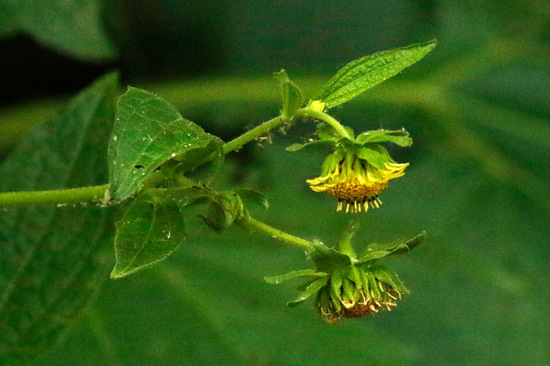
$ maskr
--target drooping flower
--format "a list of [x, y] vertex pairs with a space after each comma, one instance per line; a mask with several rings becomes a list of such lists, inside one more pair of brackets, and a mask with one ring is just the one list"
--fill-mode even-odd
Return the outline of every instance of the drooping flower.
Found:
[[397, 301], [401, 296], [409, 291], [391, 269], [376, 262], [380, 259], [390, 255], [405, 253], [417, 246], [424, 238], [424, 233], [407, 241], [401, 241], [385, 244], [372, 244], [358, 257], [351, 246], [351, 239], [358, 227], [351, 225], [349, 230], [342, 238], [339, 251], [327, 247], [320, 243], [308, 253], [315, 265], [315, 268], [291, 272], [282, 276], [266, 277], [266, 281], [277, 284], [290, 279], [300, 277], [306, 277], [310, 278], [305, 289], [297, 299], [288, 303], [289, 306], [295, 306], [300, 304], [310, 297], [315, 295], [314, 307], [328, 323], [335, 323], [346, 318], [358, 318], [384, 310], [390, 310], [397, 305]]
[[386, 149], [380, 144], [389, 142], [402, 146], [409, 146], [413, 143], [406, 130], [375, 130], [362, 133], [355, 137], [352, 130], [348, 127], [344, 127], [348, 133], [348, 137], [343, 137], [330, 126], [321, 123], [317, 132], [319, 139], [303, 144], [295, 144], [288, 147], [287, 151], [296, 151], [308, 146], [317, 145], [323, 145], [332, 147], [333, 151], [324, 161], [319, 178], [306, 180], [314, 192], [325, 192], [329, 195], [338, 199], [337, 211], [354, 212], [368, 211], [369, 208], [378, 208], [382, 203], [378, 195], [387, 188], [390, 180], [401, 177], [409, 163], [400, 164], [394, 161]]
[[387, 181], [403, 176], [405, 168], [409, 165], [396, 163], [382, 146], [376, 145], [369, 147], [351, 145], [337, 148], [335, 152], [327, 157], [323, 165], [321, 174], [318, 178], [307, 180], [312, 190], [316, 192], [324, 192], [338, 199], [337, 212], [345, 208], [345, 212], [361, 212], [363, 206], [365, 212], [370, 208], [378, 208], [382, 203], [378, 195], [389, 186]]

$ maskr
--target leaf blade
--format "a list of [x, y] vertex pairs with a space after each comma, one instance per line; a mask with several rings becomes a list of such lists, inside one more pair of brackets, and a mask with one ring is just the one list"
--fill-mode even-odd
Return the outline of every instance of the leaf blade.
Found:
[[338, 71], [338, 72], [311, 100], [323, 102], [325, 106], [328, 109], [348, 101], [372, 87], [399, 73], [399, 72], [417, 62], [430, 52], [436, 45], [437, 41], [433, 40], [428, 42], [413, 45], [405, 47], [376, 53], [351, 62]]
[[183, 217], [176, 206], [171, 204], [159, 204], [149, 201], [150, 197], [141, 194], [132, 204], [121, 220], [117, 225], [117, 232], [115, 238], [115, 245], [116, 263], [111, 273], [111, 278], [115, 279], [123, 277], [163, 260], [173, 253], [186, 238]]
[[126, 93], [119, 98], [113, 134], [109, 146], [109, 157], [111, 180], [110, 194], [113, 199], [123, 200], [140, 190], [146, 179], [164, 162], [179, 155], [192, 150], [204, 148], [217, 139], [213, 136], [206, 133], [202, 128], [188, 120], [183, 119], [177, 110], [173, 106], [156, 95], [137, 88], [130, 87]]
[[[52, 205], [9, 209], [0, 215], [0, 321], [4, 330], [0, 333], [0, 363], [14, 359], [31, 359], [51, 348], [62, 339], [71, 323], [94, 296], [104, 280], [110, 257], [105, 251], [112, 234], [111, 216], [114, 210], [93, 206], [72, 206], [57, 208]], [[0, 175], [11, 178], [0, 180], [0, 191], [8, 191], [72, 188], [87, 185], [104, 184], [108, 178], [106, 149], [113, 119], [118, 82], [117, 74], [111, 74], [102, 78], [77, 96], [62, 114], [31, 132], [0, 168]]]

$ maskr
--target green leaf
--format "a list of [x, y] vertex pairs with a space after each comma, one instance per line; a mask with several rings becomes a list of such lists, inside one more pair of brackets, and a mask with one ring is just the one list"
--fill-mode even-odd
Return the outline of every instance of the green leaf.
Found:
[[315, 294], [328, 283], [328, 276], [319, 278], [313, 282], [294, 300], [287, 303], [288, 306], [292, 307], [296, 306], [300, 304], [304, 301], [311, 296]]
[[428, 42], [376, 53], [351, 62], [338, 71], [338, 73], [311, 99], [324, 103], [326, 108], [331, 108], [348, 101], [372, 87], [397, 74], [404, 69], [420, 60], [436, 46], [436, 39]]
[[[206, 147], [214, 141], [220, 140], [205, 132], [197, 125], [182, 118], [178, 111], [170, 104], [157, 96], [143, 90], [135, 88], [129, 88], [127, 92], [119, 98], [113, 135], [109, 147], [109, 156], [111, 180], [110, 195], [116, 200], [123, 200], [140, 190], [145, 180], [164, 162], [181, 154]], [[200, 158], [204, 158], [204, 151], [200, 151]]]
[[3, 5], [9, 7], [17, 29], [32, 36], [45, 45], [52, 47], [64, 53], [79, 59], [99, 61], [111, 60], [115, 58], [116, 52], [103, 27], [100, 15], [101, 11], [101, 2], [97, 0], [50, 0], [46, 1], [24, 0], [3, 0]]
[[274, 77], [280, 81], [282, 89], [283, 99], [283, 108], [281, 113], [283, 117], [287, 120], [291, 120], [294, 116], [295, 112], [303, 105], [304, 101], [303, 95], [301, 91], [298, 86], [291, 81], [286, 74], [285, 70], [282, 70], [274, 74]]
[[370, 244], [365, 251], [359, 258], [358, 262], [361, 263], [379, 259], [390, 255], [406, 253], [413, 249], [421, 243], [425, 238], [425, 232], [407, 241], [402, 240], [390, 243], [382, 244]]
[[116, 264], [111, 273], [111, 278], [118, 278], [123, 277], [156, 263], [166, 258], [176, 250], [186, 237], [183, 217], [176, 205], [171, 203], [157, 203], [144, 193], [133, 202], [124, 216], [117, 224], [117, 230], [115, 240]]
[[400, 146], [406, 147], [411, 146], [413, 141], [410, 137], [409, 133], [404, 129], [398, 130], [382, 130], [377, 130], [367, 131], [361, 134], [356, 137], [356, 141], [363, 144], [370, 143], [391, 142], [396, 144]]
[[304, 144], [300, 144], [296, 143], [288, 146], [286, 149], [287, 151], [292, 152], [298, 151], [306, 147], [313, 146], [325, 146], [334, 147], [336, 146], [336, 142], [329, 140], [313, 140], [315, 141], [308, 142]]
[[[111, 254], [107, 243], [112, 240], [113, 225], [111, 219], [114, 209], [88, 205], [56, 207], [52, 205], [3, 209], [0, 214], [0, 364], [11, 364], [33, 358], [48, 350], [59, 342], [90, 300], [95, 297], [108, 272]], [[77, 96], [59, 116], [30, 132], [0, 168], [0, 191], [25, 191], [70, 188], [107, 183], [108, 178], [107, 163], [107, 146], [114, 116], [118, 79], [115, 73], [102, 78]]]
[[351, 261], [350, 257], [339, 252], [331, 248], [328, 248], [323, 245], [317, 245], [314, 249], [309, 252], [310, 257], [314, 263], [317, 271], [322, 272], [331, 273], [339, 271], [345, 271], [349, 270], [349, 266], [351, 265]]
[[404, 284], [399, 278], [397, 274], [387, 266], [377, 264], [377, 265], [369, 267], [369, 269], [378, 280], [389, 284], [396, 289], [403, 293], [409, 293], [410, 291], [406, 288]]
[[357, 156], [360, 158], [368, 161], [368, 163], [379, 169], [384, 169], [387, 162], [393, 161], [387, 152], [385, 148], [379, 145], [370, 145], [368, 146], [364, 146], [360, 148], [357, 152]]
[[[317, 124], [317, 134], [320, 140], [325, 140], [337, 142], [342, 140], [342, 136], [330, 125], [327, 123], [323, 122]], [[345, 130], [347, 131], [350, 136], [354, 136], [354, 132], [352, 128], [348, 126], [344, 126]]]
[[287, 281], [291, 279], [302, 277], [324, 277], [328, 274], [323, 272], [318, 272], [314, 269], [305, 269], [303, 270], [293, 271], [282, 275], [265, 277], [264, 278], [265, 281], [271, 284], [278, 284]]

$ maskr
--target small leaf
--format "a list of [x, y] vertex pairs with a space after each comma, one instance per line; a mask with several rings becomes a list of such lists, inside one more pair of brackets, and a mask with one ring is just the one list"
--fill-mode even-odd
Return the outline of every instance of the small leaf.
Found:
[[428, 42], [376, 53], [356, 60], [343, 67], [311, 100], [323, 102], [326, 108], [331, 108], [348, 101], [370, 88], [397, 74], [404, 69], [420, 60], [436, 46], [436, 41], [433, 40]]
[[359, 258], [359, 263], [362, 263], [370, 261], [379, 259], [390, 255], [407, 253], [409, 251], [413, 249], [417, 246], [424, 240], [425, 236], [425, 231], [423, 233], [407, 241], [400, 240], [395, 242], [383, 244], [370, 244], [365, 251]]
[[367, 131], [357, 136], [356, 141], [363, 144], [370, 143], [391, 142], [396, 144], [400, 146], [406, 147], [411, 146], [413, 141], [410, 137], [409, 133], [404, 129], [400, 130], [377, 130]]
[[292, 119], [297, 110], [303, 105], [304, 101], [303, 95], [301, 91], [298, 86], [291, 81], [286, 74], [285, 70], [281, 70], [280, 72], [274, 74], [274, 77], [280, 81], [282, 89], [283, 99], [283, 108], [281, 113], [284, 118], [288, 120]]
[[288, 306], [292, 307], [296, 306], [300, 304], [308, 298], [316, 293], [327, 284], [328, 280], [328, 276], [324, 277], [322, 277], [318, 279], [311, 283], [299, 297], [294, 300], [287, 303]]
[[292, 152], [298, 151], [306, 147], [313, 146], [324, 146], [335, 147], [336, 145], [337, 144], [333, 141], [327, 140], [317, 140], [309, 142], [308, 142], [304, 144], [293, 144], [287, 147], [286, 148], [287, 151]]
[[386, 283], [403, 293], [409, 293], [409, 290], [405, 286], [396, 273], [387, 266], [379, 265], [369, 267], [369, 269], [378, 280]]
[[265, 281], [271, 284], [278, 284], [287, 281], [291, 279], [302, 277], [324, 277], [328, 275], [323, 272], [318, 272], [314, 269], [305, 269], [303, 270], [293, 271], [282, 275], [265, 277], [264, 278]]
[[314, 263], [317, 271], [322, 272], [331, 273], [339, 271], [345, 271], [349, 270], [349, 266], [351, 265], [351, 261], [350, 257], [339, 252], [331, 248], [328, 248], [323, 245], [318, 245], [308, 253]]
[[117, 224], [117, 230], [115, 240], [116, 264], [111, 273], [111, 278], [120, 278], [165, 259], [183, 242], [186, 237], [183, 217], [175, 204], [150, 202], [152, 198], [143, 193], [133, 202], [124, 216]]
[[[109, 147], [109, 154], [111, 179], [110, 195], [116, 200], [123, 200], [140, 190], [144, 182], [154, 170], [166, 161], [179, 155], [193, 150], [207, 147], [213, 141], [217, 141], [217, 138], [205, 132], [197, 125], [182, 118], [178, 111], [170, 104], [157, 96], [143, 90], [135, 88], [129, 88], [127, 92], [119, 98], [113, 135]], [[204, 151], [199, 156], [204, 159]]]

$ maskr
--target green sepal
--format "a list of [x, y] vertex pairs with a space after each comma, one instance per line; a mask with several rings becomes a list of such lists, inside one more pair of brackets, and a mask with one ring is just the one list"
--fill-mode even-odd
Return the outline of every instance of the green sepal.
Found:
[[436, 46], [436, 39], [428, 42], [376, 53], [353, 61], [345, 66], [331, 79], [325, 85], [311, 100], [318, 101], [324, 104], [324, 108], [328, 109], [348, 101], [365, 91], [374, 86], [397, 74], [404, 69], [420, 60]]
[[331, 154], [327, 156], [322, 165], [321, 172], [321, 176], [325, 176], [331, 173], [338, 165], [341, 160], [345, 158], [345, 154], [341, 149], [337, 149]]
[[343, 254], [331, 248], [328, 248], [322, 244], [318, 244], [308, 253], [315, 265], [316, 270], [320, 272], [332, 273], [337, 272], [342, 272], [347, 273], [351, 264], [351, 260], [349, 256]]
[[287, 120], [291, 120], [294, 116], [297, 110], [304, 104], [304, 100], [303, 95], [299, 87], [289, 79], [287, 74], [286, 74], [285, 70], [282, 70], [274, 74], [274, 77], [280, 81], [282, 89], [283, 101], [283, 108], [280, 114]]
[[344, 279], [340, 272], [335, 272], [331, 274], [330, 279], [330, 289], [331, 297], [335, 299], [342, 300], [342, 287]]
[[347, 273], [347, 278], [354, 282], [356, 287], [359, 289], [363, 289], [363, 284], [361, 272], [356, 266], [352, 265], [348, 274]]
[[410, 292], [405, 286], [396, 273], [388, 267], [383, 265], [378, 265], [378, 264], [369, 268], [373, 274], [379, 281], [384, 282], [390, 285], [402, 293], [408, 293]]
[[389, 162], [393, 162], [389, 154], [385, 148], [380, 145], [370, 145], [368, 146], [363, 146], [357, 150], [357, 155], [360, 159], [364, 159], [371, 165], [378, 169], [385, 169], [385, 164]]
[[352, 258], [356, 258], [356, 254], [353, 248], [352, 244], [352, 240], [355, 235], [360, 228], [359, 221], [353, 220], [349, 222], [340, 239], [339, 245], [341, 253], [347, 255]]
[[378, 130], [373, 130], [364, 132], [360, 134], [356, 137], [355, 141], [362, 144], [375, 143], [391, 142], [403, 147], [407, 147], [412, 145], [413, 141], [410, 137], [409, 132], [403, 129], [399, 130], [385, 130], [382, 129]]
[[313, 295], [318, 293], [327, 283], [329, 279], [325, 276], [317, 279], [310, 284], [296, 299], [287, 303], [288, 306], [292, 307], [296, 306], [300, 304], [308, 298]]
[[290, 272], [282, 275], [276, 276], [270, 276], [264, 277], [265, 281], [271, 284], [279, 284], [283, 282], [287, 281], [291, 279], [303, 277], [326, 277], [328, 273], [318, 272], [314, 269], [306, 269], [300, 270]]
[[370, 261], [376, 260], [391, 255], [407, 253], [409, 251], [413, 249], [417, 246], [424, 240], [425, 236], [425, 231], [417, 236], [407, 241], [400, 240], [391, 243], [381, 244], [370, 244], [362, 255], [358, 258], [358, 263], [364, 263]]

